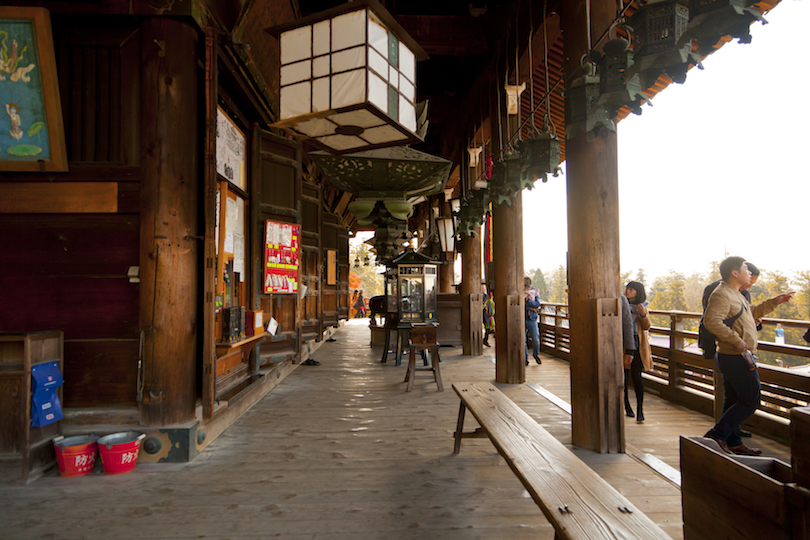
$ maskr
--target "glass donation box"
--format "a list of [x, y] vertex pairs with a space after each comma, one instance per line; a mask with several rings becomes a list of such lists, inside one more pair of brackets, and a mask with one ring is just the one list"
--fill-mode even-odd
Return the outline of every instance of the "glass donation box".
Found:
[[420, 323], [436, 321], [437, 267], [437, 262], [424, 255], [411, 251], [407, 251], [390, 262], [396, 273], [396, 291], [385, 291], [388, 293], [395, 292], [400, 323]]

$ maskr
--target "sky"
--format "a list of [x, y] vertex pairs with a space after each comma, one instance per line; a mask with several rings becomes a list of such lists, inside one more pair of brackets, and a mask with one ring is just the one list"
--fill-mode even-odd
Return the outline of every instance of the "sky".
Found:
[[[640, 116], [631, 115], [618, 124], [618, 140], [621, 271], [635, 274], [641, 267], [650, 280], [674, 270], [687, 275], [709, 271], [711, 261], [720, 261], [727, 255], [739, 255], [753, 262], [764, 271], [780, 271], [787, 274], [810, 269], [808, 213], [810, 209], [810, 165], [803, 160], [810, 156], [810, 105], [807, 101], [810, 77], [804, 50], [806, 26], [810, 21], [810, 1], [784, 0], [766, 16], [767, 26], [755, 21], [751, 28], [752, 42], [744, 45], [733, 40], [703, 62], [705, 70], [691, 69], [684, 84], [673, 84], [657, 95]], [[566, 261], [567, 243], [565, 174], [523, 192], [524, 237], [524, 269], [540, 268], [547, 273]]]

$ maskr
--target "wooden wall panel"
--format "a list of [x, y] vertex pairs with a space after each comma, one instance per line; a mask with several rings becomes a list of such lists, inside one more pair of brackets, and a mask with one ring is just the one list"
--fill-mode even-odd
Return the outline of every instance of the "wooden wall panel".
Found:
[[108, 162], [137, 164], [139, 155], [131, 150], [138, 135], [137, 121], [138, 116], [137, 101], [139, 86], [137, 72], [139, 44], [137, 39], [132, 39], [139, 31], [129, 20], [120, 25], [90, 26], [93, 22], [72, 17], [55, 15], [53, 21], [59, 89], [63, 112], [68, 156], [70, 161], [91, 163]]
[[111, 277], [69, 276], [40, 276], [10, 280], [15, 284], [6, 291], [3, 302], [11, 308], [0, 311], [0, 328], [4, 330], [28, 332], [46, 330], [63, 330], [67, 339], [101, 339], [135, 337], [138, 333], [138, 285], [130, 284], [125, 276]]
[[272, 159], [264, 157], [262, 159], [262, 202], [276, 207], [296, 209], [296, 192], [295, 188], [296, 178], [296, 171], [295, 167], [288, 165], [279, 163]]
[[64, 407], [136, 406], [137, 379], [138, 339], [124, 341], [66, 341], [64, 345], [65, 350], [64, 387]]
[[116, 213], [118, 209], [118, 184], [114, 182], [87, 182], [53, 183], [49, 182], [9, 183], [0, 183], [0, 213], [6, 214], [13, 213], [23, 214], [36, 213], [46, 214], [63, 213]]
[[48, 275], [68, 276], [125, 276], [129, 266], [138, 266], [139, 219], [137, 215], [90, 215], [81, 217], [64, 215], [20, 216], [0, 215], [0, 265], [4, 274], [23, 278]]

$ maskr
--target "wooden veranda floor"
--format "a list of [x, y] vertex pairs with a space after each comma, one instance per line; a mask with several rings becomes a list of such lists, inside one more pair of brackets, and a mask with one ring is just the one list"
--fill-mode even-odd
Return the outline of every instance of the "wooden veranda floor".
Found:
[[[379, 364], [380, 349], [368, 347], [367, 319], [352, 321], [313, 354], [320, 366], [301, 366], [189, 464], [139, 464], [134, 472], [113, 477], [97, 473], [72, 479], [49, 475], [26, 486], [0, 486], [0, 539], [100, 539], [331, 539], [553, 539], [554, 531], [488, 439], [465, 439], [459, 456], [451, 453], [459, 400], [450, 387], [453, 381], [493, 381], [492, 348], [482, 357], [463, 357], [459, 348], [443, 348], [442, 372], [446, 391], [439, 393], [434, 383], [420, 378], [411, 394], [404, 391], [405, 365]], [[679, 488], [630, 455], [602, 455], [571, 447], [574, 452], [677, 540], [683, 537]], [[628, 453], [650, 453], [678, 468], [678, 435], [701, 435], [710, 427], [711, 419], [648, 394], [645, 406], [646, 424], [627, 423]], [[570, 445], [570, 415], [544, 397], [530, 384], [498, 386], [560, 441]], [[544, 357], [542, 366], [528, 365], [528, 381], [569, 401], [569, 373], [567, 363]], [[789, 461], [789, 448], [756, 436], [751, 444], [765, 448], [766, 453]], [[468, 414], [468, 428], [475, 422]]]

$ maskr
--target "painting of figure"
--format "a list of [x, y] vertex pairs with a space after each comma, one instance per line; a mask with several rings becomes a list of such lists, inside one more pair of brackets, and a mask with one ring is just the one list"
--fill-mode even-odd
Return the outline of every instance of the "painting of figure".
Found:
[[49, 16], [47, 10], [40, 8], [16, 8], [0, 7], [0, 170], [66, 170], [67, 166], [64, 154], [64, 138]]

